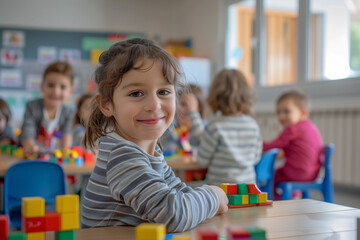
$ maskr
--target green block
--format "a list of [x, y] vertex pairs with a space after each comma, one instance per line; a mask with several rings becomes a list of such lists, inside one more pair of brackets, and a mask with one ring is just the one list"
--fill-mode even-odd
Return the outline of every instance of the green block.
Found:
[[249, 231], [251, 239], [252, 238], [262, 240], [266, 240], [266, 234], [265, 230], [260, 228], [256, 226], [249, 226], [251, 227], [247, 227], [245, 228]]
[[229, 200], [229, 204], [232, 205], [241, 205], [242, 203], [242, 196], [240, 195], [227, 195], [227, 196]]
[[242, 184], [237, 184], [238, 186], [238, 194], [241, 195], [245, 195], [249, 194], [249, 191], [247, 186], [246, 183], [240, 183]]
[[55, 239], [58, 240], [75, 240], [75, 230], [69, 230], [67, 231], [59, 231], [55, 232]]
[[249, 204], [254, 204], [259, 203], [258, 196], [258, 194], [249, 194]]
[[26, 236], [25, 233], [21, 232], [17, 233], [10, 233], [8, 236], [8, 240], [26, 240]]

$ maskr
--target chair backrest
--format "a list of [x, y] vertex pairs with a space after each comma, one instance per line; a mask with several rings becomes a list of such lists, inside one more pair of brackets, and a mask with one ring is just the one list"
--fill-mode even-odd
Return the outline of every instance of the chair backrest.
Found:
[[23, 197], [32, 196], [40, 196], [44, 198], [46, 203], [55, 203], [56, 196], [66, 194], [65, 175], [63, 169], [59, 164], [50, 162], [33, 160], [34, 161], [25, 161], [14, 164], [8, 169], [5, 175], [4, 186], [4, 208], [5, 212], [10, 218], [11, 223], [11, 216], [9, 212], [12, 207], [17, 207], [21, 206], [21, 201]]
[[334, 152], [334, 144], [332, 143], [330, 143], [325, 145], [323, 150], [324, 152], [324, 161], [323, 166], [325, 171], [324, 178], [323, 182], [331, 181], [332, 177], [331, 175], [332, 173], [331, 161], [333, 152]]
[[274, 168], [276, 157], [279, 151], [279, 150], [275, 148], [269, 150], [262, 154], [262, 156], [259, 162], [255, 167], [256, 175], [257, 182], [267, 181], [274, 178]]

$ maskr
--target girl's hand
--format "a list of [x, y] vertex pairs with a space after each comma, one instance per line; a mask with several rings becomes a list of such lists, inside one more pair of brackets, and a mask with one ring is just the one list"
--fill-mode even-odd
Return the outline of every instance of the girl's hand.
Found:
[[228, 210], [228, 199], [224, 191], [220, 188], [216, 186], [212, 185], [209, 186], [214, 190], [217, 195], [220, 204], [219, 205], [218, 214], [222, 214], [227, 212]]
[[30, 158], [29, 157], [34, 155], [35, 154], [36, 154], [41, 150], [39, 146], [35, 144], [35, 142], [31, 140], [25, 140], [23, 144], [24, 153], [26, 158]]

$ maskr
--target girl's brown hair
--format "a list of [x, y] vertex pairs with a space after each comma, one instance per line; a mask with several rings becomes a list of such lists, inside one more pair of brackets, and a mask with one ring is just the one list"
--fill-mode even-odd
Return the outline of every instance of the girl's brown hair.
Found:
[[254, 96], [244, 74], [237, 70], [231, 69], [233, 70], [225, 69], [218, 73], [215, 77], [210, 87], [208, 101], [208, 103], [213, 112], [221, 111], [223, 115], [231, 115], [240, 113], [245, 114], [252, 115], [252, 111], [251, 108], [254, 101]]
[[292, 89], [281, 94], [278, 98], [276, 102], [276, 104], [278, 104], [283, 101], [286, 100], [292, 100], [296, 106], [300, 109], [307, 109], [309, 108], [308, 104], [309, 105], [307, 96], [302, 92], [300, 90]]
[[[180, 68], [176, 59], [155, 43], [146, 39], [132, 39], [125, 41], [119, 42], [113, 45], [106, 51], [105, 51], [100, 55], [99, 60], [100, 65], [95, 72], [95, 81], [98, 85], [98, 95], [99, 101], [105, 104], [111, 102], [113, 105], [113, 94], [115, 89], [121, 82], [123, 75], [132, 69], [137, 70], [146, 71], [150, 69], [143, 69], [143, 63], [148, 59], [152, 59], [162, 65], [162, 72], [166, 80], [175, 86], [176, 93], [182, 86], [179, 80], [180, 74]], [[117, 126], [115, 118], [113, 116], [107, 117], [103, 114], [97, 105], [96, 105], [92, 112], [89, 120], [84, 138], [84, 146], [91, 149], [95, 149], [98, 138], [107, 134], [108, 126], [113, 128]], [[140, 61], [141, 65], [137, 65]]]
[[79, 99], [77, 105], [77, 110], [76, 114], [74, 118], [74, 125], [79, 124], [83, 125], [85, 127], [84, 123], [81, 120], [79, 114], [80, 109], [86, 100], [87, 100], [93, 97], [93, 95], [89, 93], [85, 93], [87, 94], [83, 94]]
[[43, 74], [43, 81], [44, 81], [46, 76], [51, 73], [57, 73], [62, 74], [66, 76], [70, 79], [72, 85], [73, 85], [74, 73], [73, 69], [69, 63], [65, 62], [58, 61], [53, 63], [52, 63], [46, 67], [46, 68]]
[[0, 110], [2, 114], [6, 119], [6, 124], [8, 124], [11, 118], [11, 113], [10, 109], [7, 104], [4, 100], [0, 98]]

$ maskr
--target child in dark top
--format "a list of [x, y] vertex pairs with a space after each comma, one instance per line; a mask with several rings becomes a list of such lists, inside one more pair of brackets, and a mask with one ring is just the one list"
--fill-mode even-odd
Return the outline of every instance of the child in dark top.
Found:
[[11, 112], [7, 104], [4, 100], [0, 98], [0, 145], [5, 144], [11, 144], [15, 139], [15, 137], [13, 129], [9, 123], [9, 122], [11, 118]]
[[279, 122], [284, 128], [281, 134], [272, 141], [263, 143], [263, 150], [264, 152], [272, 148], [279, 148], [283, 150], [285, 159], [285, 164], [275, 172], [274, 186], [274, 199], [279, 200], [280, 196], [276, 191], [276, 184], [283, 181], [312, 181], [317, 177], [320, 167], [321, 167], [323, 143], [321, 135], [317, 127], [308, 118], [308, 101], [306, 96], [300, 92], [293, 89], [282, 94], [278, 99], [276, 104], [277, 108], [277, 114]]
[[27, 103], [20, 138], [20, 142], [23, 146], [26, 158], [44, 150], [54, 150], [52, 144], [54, 140], [54, 135], [57, 134], [60, 139], [61, 137], [61, 144], [60, 148], [64, 148], [71, 147], [72, 140], [72, 136], [71, 132], [74, 115], [74, 113], [72, 109], [64, 105], [64, 103], [71, 95], [73, 91], [73, 82], [74, 74], [71, 65], [65, 62], [56, 62], [49, 65], [44, 72], [43, 77], [43, 81], [41, 84], [41, 90], [43, 98], [34, 100]]

